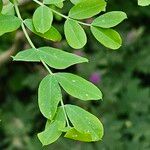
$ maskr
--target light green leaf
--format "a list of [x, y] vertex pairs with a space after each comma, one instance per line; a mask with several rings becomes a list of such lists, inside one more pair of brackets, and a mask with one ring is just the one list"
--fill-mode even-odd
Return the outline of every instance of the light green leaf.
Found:
[[146, 6], [150, 5], [150, 0], [138, 0], [138, 5], [142, 6]]
[[53, 19], [53, 14], [49, 7], [43, 5], [43, 6], [38, 7], [34, 13], [33, 16], [33, 23], [35, 28], [37, 32], [44, 33], [48, 31], [51, 27], [51, 26]]
[[46, 128], [43, 132], [39, 133], [38, 136], [39, 139], [43, 145], [44, 147], [44, 145], [48, 145], [54, 142], [61, 136], [62, 133], [63, 132], [58, 129], [65, 127], [65, 118], [62, 108], [59, 108], [55, 118], [53, 122], [51, 123], [47, 123]]
[[41, 59], [51, 67], [53, 68], [60, 69], [64, 69], [72, 65], [85, 62], [89, 62], [88, 61], [87, 59], [76, 55], [71, 53], [65, 52], [61, 50], [55, 48], [49, 47], [42, 47], [41, 49], [40, 47], [38, 52]]
[[106, 2], [103, 0], [85, 0], [83, 1], [79, 2], [81, 3], [77, 3], [77, 5], [73, 6], [69, 12], [69, 17], [73, 18], [74, 19], [84, 19], [89, 18], [95, 15], [96, 15], [105, 9], [106, 5]]
[[47, 119], [52, 120], [57, 110], [58, 103], [59, 103], [62, 98], [61, 91], [60, 87], [55, 77], [56, 76], [50, 75], [49, 75], [45, 77], [41, 82], [39, 86], [38, 93], [38, 101], [39, 107], [41, 112]]
[[81, 2], [82, 1], [84, 0], [69, 0], [75, 5]]
[[20, 52], [15, 56], [13, 58], [14, 61], [21, 61], [36, 62], [40, 62], [40, 58], [39, 58], [37, 50], [32, 48], [32, 49], [25, 50]]
[[19, 28], [21, 24], [21, 20], [18, 18], [14, 16], [6, 15], [4, 15], [0, 14], [0, 36], [8, 32], [10, 32], [14, 31]]
[[57, 4], [63, 2], [65, 0], [44, 0], [44, 4]]
[[122, 40], [119, 34], [119, 33], [112, 29], [106, 29], [94, 27], [91, 27], [91, 30], [95, 38], [102, 44], [106, 47], [110, 48], [111, 49], [118, 49], [121, 45], [122, 44]]
[[92, 140], [92, 138], [90, 134], [88, 133], [82, 133], [73, 128], [68, 131], [67, 132], [64, 137], [75, 140], [86, 142], [91, 142]]
[[57, 72], [56, 77], [58, 81], [65, 91], [74, 97], [78, 98], [82, 100], [95, 100], [102, 99], [102, 94], [101, 92], [95, 85], [88, 81], [76, 75], [69, 73], [58, 73]]
[[48, 31], [43, 34], [36, 31], [33, 25], [32, 19], [27, 19], [25, 20], [24, 21], [24, 22], [28, 29], [30, 30], [37, 35], [49, 40], [56, 41], [60, 41], [62, 37], [61, 36], [61, 35], [58, 31], [57, 29], [52, 26], [51, 27]]
[[77, 21], [73, 20], [66, 20], [64, 27], [64, 30], [66, 38], [67, 41], [70, 46], [75, 49], [79, 49], [83, 47], [84, 47], [85, 43], [86, 45], [87, 39], [85, 32], [81, 26], [79, 25]]
[[[65, 108], [68, 116], [75, 129], [79, 132], [83, 134], [89, 134], [91, 136], [91, 140], [90, 139], [89, 135], [88, 138], [88, 140], [90, 140], [91, 141], [97, 141], [102, 139], [103, 133], [103, 126], [99, 119], [97, 117], [81, 108], [77, 106], [71, 105], [65, 105]], [[81, 140], [87, 140], [87, 139], [87, 138], [83, 139]]]
[[4, 5], [1, 13], [5, 15], [14, 15], [15, 13], [14, 9], [14, 5], [10, 2], [9, 2], [5, 5]]
[[111, 11], [113, 12], [109, 12], [102, 15], [95, 19], [92, 24], [94, 26], [105, 28], [109, 28], [113, 27], [117, 25], [125, 19], [127, 18], [127, 17], [126, 13], [119, 11]]

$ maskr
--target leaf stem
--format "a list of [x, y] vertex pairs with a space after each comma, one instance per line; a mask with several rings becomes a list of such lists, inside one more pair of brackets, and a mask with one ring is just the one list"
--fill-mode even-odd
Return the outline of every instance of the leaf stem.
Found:
[[53, 73], [49, 68], [45, 62], [41, 59], [41, 61], [44, 66], [48, 71], [52, 76], [53, 74]]
[[62, 106], [65, 117], [67, 125], [67, 127], [70, 127], [69, 121], [66, 113], [65, 106], [62, 99], [61, 100], [61, 106]]
[[[70, 18], [70, 17], [63, 14], [51, 8], [50, 8], [52, 12], [53, 12], [58, 15], [66, 19], [75, 20], [75, 19]], [[78, 23], [86, 26], [91, 26], [91, 24], [86, 23], [76, 20]], [[44, 5], [44, 4], [37, 0], [33, 0], [34, 2], [42, 6]]]
[[21, 26], [24, 33], [28, 41], [31, 46], [31, 47], [36, 49], [28, 34], [24, 24], [23, 21], [23, 19], [22, 18], [17, 4], [15, 3], [14, 5], [18, 18], [22, 21]]

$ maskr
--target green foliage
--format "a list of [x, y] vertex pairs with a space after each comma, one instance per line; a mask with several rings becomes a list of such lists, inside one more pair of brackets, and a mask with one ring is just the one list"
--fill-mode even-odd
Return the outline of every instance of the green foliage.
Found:
[[[43, 145], [47, 145], [53, 143], [61, 136], [62, 132], [66, 132], [65, 137], [81, 141], [90, 142], [102, 140], [103, 134], [103, 128], [102, 124], [98, 118], [88, 112], [77, 106], [67, 104], [65, 106], [60, 86], [70, 95], [81, 100], [85, 101], [102, 99], [102, 92], [92, 83], [76, 75], [69, 73], [53, 73], [49, 67], [56, 69], [65, 69], [73, 65], [89, 61], [85, 58], [69, 53], [56, 48], [48, 47], [42, 47], [36, 48], [28, 34], [26, 27], [37, 35], [48, 40], [55, 41], [61, 41], [61, 35], [57, 29], [53, 27], [53, 19], [56, 14], [66, 19], [64, 26], [64, 33], [67, 41], [70, 46], [75, 49], [81, 49], [86, 45], [87, 41], [86, 33], [85, 32], [81, 25], [90, 27], [92, 33], [97, 40], [106, 47], [113, 49], [117, 49], [121, 46], [122, 42], [121, 38], [118, 32], [110, 28], [117, 25], [127, 18], [126, 14], [123, 12], [112, 12], [106, 13], [94, 19], [92, 23], [81, 22], [80, 20], [91, 18], [106, 10], [106, 2], [103, 0], [83, 0], [71, 1], [74, 5], [68, 11], [68, 16], [66, 16], [55, 9], [54, 5], [62, 9], [64, 0], [53, 1], [45, 0], [41, 3], [40, 1], [34, 0], [33, 1], [40, 5], [35, 10], [31, 19], [27, 19], [23, 20], [18, 7], [21, 2], [14, 0], [10, 0], [15, 10], [17, 17], [13, 14], [8, 14], [9, 10], [5, 10], [5, 14], [0, 14], [0, 35], [17, 30], [21, 26], [22, 29], [31, 47], [31, 48], [20, 52], [13, 57], [14, 61], [38, 62], [43, 64], [43, 65], [49, 74], [40, 82], [38, 93], [38, 104], [41, 112], [47, 120], [47, 123], [44, 131], [38, 134], [38, 137]], [[0, 9], [3, 13], [3, 8], [4, 8], [1, 2]]]

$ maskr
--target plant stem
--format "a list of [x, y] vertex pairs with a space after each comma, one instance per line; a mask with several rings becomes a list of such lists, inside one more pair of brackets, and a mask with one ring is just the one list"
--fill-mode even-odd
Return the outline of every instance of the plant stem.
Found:
[[68, 118], [66, 112], [64, 104], [62, 98], [61, 101], [61, 106], [62, 106], [65, 117], [67, 125], [67, 127], [70, 127]]
[[[70, 17], [63, 14], [51, 8], [49, 9], [53, 10], [51, 11], [58, 15], [66, 19], [75, 20], [71, 18]], [[86, 26], [91, 26], [91, 24], [86, 23], [76, 20], [78, 23]], [[37, 0], [33, 0], [34, 2], [42, 6], [44, 5], [45, 6], [44, 4]]]
[[41, 61], [46, 69], [47, 69], [50, 74], [53, 75], [53, 73], [49, 68], [45, 62], [41, 59]]
[[16, 3], [14, 4], [17, 15], [19, 19], [21, 19], [22, 22], [21, 25], [23, 31], [31, 47], [36, 49], [28, 34], [23, 22], [23, 19], [22, 18], [17, 4]]

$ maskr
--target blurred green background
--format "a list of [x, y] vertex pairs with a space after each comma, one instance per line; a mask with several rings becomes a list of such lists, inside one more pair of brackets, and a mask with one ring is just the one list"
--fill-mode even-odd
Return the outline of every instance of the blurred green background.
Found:
[[[73, 66], [64, 71], [73, 72], [91, 81], [99, 87], [104, 93], [103, 101], [92, 102], [83, 102], [73, 98], [64, 93], [64, 99], [65, 103], [70, 103], [78, 105], [86, 109], [94, 114], [101, 119], [105, 129], [105, 134], [102, 141], [94, 143], [84, 143], [62, 138], [61, 138], [55, 143], [47, 147], [42, 147], [36, 135], [44, 129], [45, 120], [39, 111], [37, 103], [37, 91], [39, 82], [47, 73], [41, 65], [34, 63], [12, 62], [9, 58], [10, 55], [14, 55], [19, 51], [30, 47], [21, 32], [17, 32], [6, 34], [0, 38], [0, 121], [0, 150], [67, 150], [150, 150], [150, 53], [150, 7], [138, 7], [136, 0], [126, 0], [109, 0], [108, 2], [107, 11], [120, 10], [126, 12], [128, 16], [128, 20], [126, 20], [120, 25], [117, 28], [122, 35], [123, 41], [123, 45], [119, 50], [115, 51], [107, 49], [98, 43], [93, 37], [87, 27], [84, 27], [88, 36], [88, 43], [83, 50], [74, 50], [68, 46], [64, 37], [63, 30], [63, 26], [64, 20], [58, 16], [55, 16], [54, 24], [62, 34], [63, 38], [60, 43], [55, 43], [42, 39], [35, 35], [31, 34], [32, 39], [36, 46], [38, 47], [47, 45], [57, 47], [61, 49], [87, 57], [90, 61], [90, 63]], [[34, 10], [37, 6], [32, 1], [21, 6], [21, 12], [24, 19], [31, 16]], [[70, 7], [70, 6], [67, 2], [62, 11], [65, 15]], [[91, 21], [89, 18], [87, 22]], [[54, 72], [59, 70], [53, 70]]]

